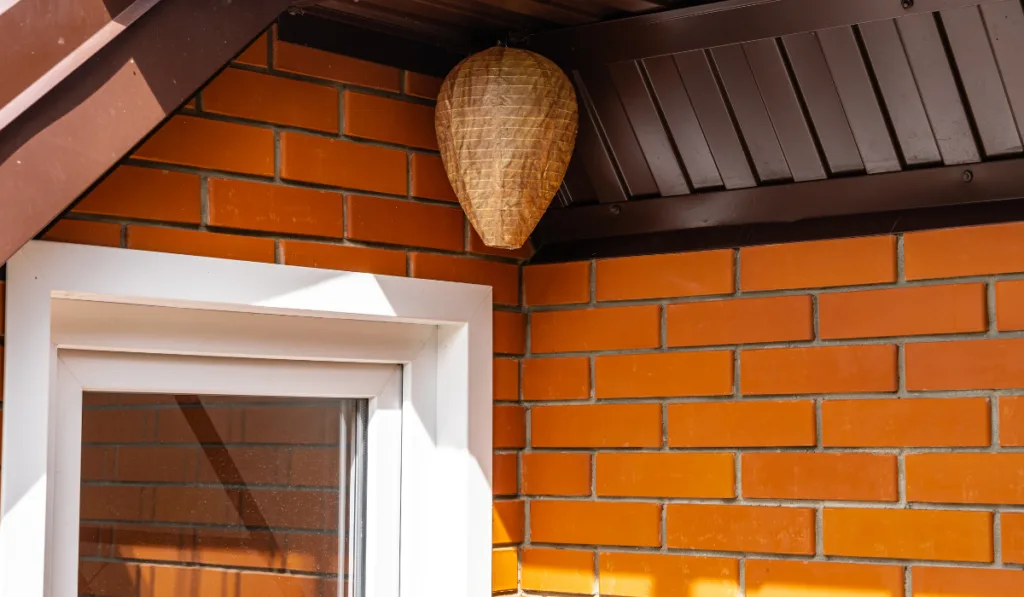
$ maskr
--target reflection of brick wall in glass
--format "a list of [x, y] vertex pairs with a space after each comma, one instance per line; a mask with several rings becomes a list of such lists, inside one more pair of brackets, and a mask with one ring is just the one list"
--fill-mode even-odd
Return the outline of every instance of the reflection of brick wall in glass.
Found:
[[357, 418], [363, 415], [358, 401], [143, 395], [88, 393], [84, 394], [79, 594], [85, 597], [337, 597], [348, 576], [338, 569], [347, 567], [352, 494], [348, 490], [357, 450], [350, 438], [341, 449], [342, 438], [359, 437]]

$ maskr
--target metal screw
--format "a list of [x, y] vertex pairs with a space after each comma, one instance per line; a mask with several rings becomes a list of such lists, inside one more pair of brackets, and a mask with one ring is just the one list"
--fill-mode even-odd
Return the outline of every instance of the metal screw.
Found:
[[610, 212], [614, 215], [619, 215], [621, 212], [621, 207], [618, 205], [611, 205], [610, 208]]
[[961, 176], [963, 182], [971, 182], [973, 179], [973, 173], [972, 171], [968, 169], [969, 170], [964, 170]]
[[914, 6], [914, 0], [902, 0], [901, 4], [903, 9], [908, 9]]

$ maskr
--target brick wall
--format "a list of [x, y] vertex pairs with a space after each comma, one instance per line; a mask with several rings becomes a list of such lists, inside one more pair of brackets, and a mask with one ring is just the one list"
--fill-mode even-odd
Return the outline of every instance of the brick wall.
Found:
[[520, 455], [527, 521], [520, 582], [525, 592], [655, 597], [1007, 597], [1024, 594], [1024, 399], [1024, 266], [1024, 223], [864, 238], [524, 267], [524, 295], [530, 318], [530, 346], [522, 365], [522, 401], [526, 410], [527, 446]]
[[339, 572], [339, 511], [347, 511], [339, 498], [339, 425], [344, 407], [346, 421], [354, 421], [354, 403], [316, 400], [304, 401], [238, 397], [203, 397], [88, 393], [84, 396], [79, 595], [102, 597], [240, 597], [248, 595], [311, 597], [337, 597]]
[[[518, 491], [516, 455], [524, 437], [523, 408], [515, 403], [519, 398], [518, 359], [525, 349], [526, 318], [520, 305], [520, 263], [531, 254], [528, 248], [514, 252], [487, 248], [467, 224], [443, 171], [433, 131], [433, 105], [440, 83], [439, 79], [277, 41], [265, 33], [42, 235], [50, 240], [483, 284], [494, 287], [495, 399], [512, 402], [495, 410], [495, 444], [494, 589], [503, 592], [517, 587], [518, 544], [523, 534], [523, 502], [515, 499]], [[186, 552], [129, 549], [115, 536], [100, 534], [97, 548], [87, 534], [87, 557], [122, 560], [139, 580], [147, 569], [182, 574], [179, 563], [203, 564], [198, 546], [183, 560]], [[173, 582], [176, 597], [235, 597], [234, 586], [216, 585], [207, 593]], [[258, 544], [248, 544], [254, 551], [247, 563], [205, 562], [206, 570], [264, 569]], [[150, 594], [138, 590], [156, 591], [163, 584], [146, 582], [100, 590], [108, 597]], [[321, 585], [292, 586], [289, 593], [276, 586], [258, 594], [313, 597]], [[291, 570], [268, 552], [261, 554], [281, 572], [307, 574], [311, 570]], [[82, 570], [93, 571], [87, 558]]]

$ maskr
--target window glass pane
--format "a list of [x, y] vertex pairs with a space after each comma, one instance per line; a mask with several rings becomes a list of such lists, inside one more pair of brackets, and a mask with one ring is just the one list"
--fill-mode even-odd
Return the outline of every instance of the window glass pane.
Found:
[[354, 400], [302, 400], [279, 398], [86, 393], [83, 398], [83, 426], [79, 584], [80, 596], [117, 597], [338, 597], [347, 593], [358, 545], [349, 529], [361, 506], [363, 438], [365, 402]]

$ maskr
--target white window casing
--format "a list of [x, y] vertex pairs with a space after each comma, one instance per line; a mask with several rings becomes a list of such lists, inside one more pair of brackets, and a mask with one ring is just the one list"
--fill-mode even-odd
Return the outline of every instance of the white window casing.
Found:
[[491, 288], [482, 286], [149, 252], [33, 241], [8, 261], [5, 353], [2, 484], [0, 488], [0, 597], [74, 597], [78, 542], [78, 486], [80, 475], [81, 391], [132, 391], [369, 399], [366, 564], [366, 597], [482, 596], [491, 594], [491, 417], [492, 315]]

